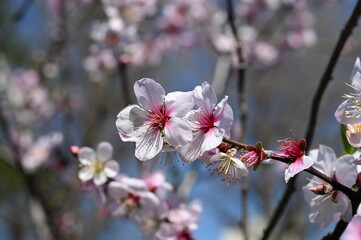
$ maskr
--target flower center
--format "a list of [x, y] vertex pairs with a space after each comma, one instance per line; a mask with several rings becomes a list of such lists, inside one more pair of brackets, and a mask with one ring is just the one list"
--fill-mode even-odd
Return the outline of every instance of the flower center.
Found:
[[207, 111], [200, 109], [195, 115], [195, 119], [198, 123], [199, 126], [197, 130], [204, 132], [208, 132], [211, 129], [215, 127], [214, 124], [215, 120], [213, 114], [214, 113], [208, 113]]
[[152, 129], [156, 129], [163, 130], [167, 122], [170, 118], [169, 115], [166, 110], [166, 106], [163, 104], [161, 108], [156, 110], [157, 111], [148, 110], [148, 118], [149, 124]]

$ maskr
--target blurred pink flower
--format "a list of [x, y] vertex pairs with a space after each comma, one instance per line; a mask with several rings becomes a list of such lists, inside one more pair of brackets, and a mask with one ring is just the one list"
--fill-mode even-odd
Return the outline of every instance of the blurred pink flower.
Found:
[[96, 152], [92, 149], [88, 147], [81, 147], [78, 154], [78, 158], [81, 164], [81, 168], [79, 171], [78, 176], [81, 181], [85, 182], [93, 179], [95, 185], [102, 185], [106, 182], [108, 178], [114, 178], [117, 174], [119, 170], [119, 166], [116, 161], [111, 159], [113, 152], [113, 148], [111, 144], [107, 142], [100, 142], [97, 147]]

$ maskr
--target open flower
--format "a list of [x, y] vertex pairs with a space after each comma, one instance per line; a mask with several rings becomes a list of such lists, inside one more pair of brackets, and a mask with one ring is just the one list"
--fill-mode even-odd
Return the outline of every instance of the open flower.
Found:
[[232, 184], [237, 182], [241, 180], [241, 176], [246, 176], [248, 175], [248, 171], [245, 165], [241, 160], [234, 157], [237, 151], [236, 149], [231, 149], [226, 153], [220, 152], [212, 156], [209, 161], [211, 165], [216, 164], [214, 168], [213, 173], [217, 173], [218, 175], [222, 177], [222, 181], [226, 181], [228, 185], [229, 184]]
[[335, 117], [340, 124], [357, 124], [361, 122], [361, 65], [360, 60], [361, 59], [357, 58], [352, 72], [351, 79], [351, 85], [347, 84], [356, 91], [353, 93], [345, 94], [343, 97], [347, 98], [338, 108], [335, 113]]
[[88, 147], [84, 147], [80, 148], [78, 154], [78, 158], [81, 164], [81, 168], [78, 174], [79, 179], [84, 182], [93, 179], [94, 183], [99, 186], [105, 183], [108, 178], [112, 178], [116, 176], [119, 170], [119, 166], [117, 162], [111, 159], [113, 151], [113, 148], [111, 144], [107, 142], [102, 142], [98, 144], [96, 153], [93, 149]]
[[[340, 213], [343, 221], [349, 222], [352, 218], [351, 203], [348, 197], [343, 193], [341, 191], [335, 190], [327, 183], [317, 177], [313, 177], [310, 182], [303, 189], [305, 199], [311, 205], [311, 212], [309, 216], [310, 221], [317, 224], [323, 228], [329, 225], [335, 218], [335, 214]], [[315, 161], [314, 168], [316, 169], [347, 187], [351, 187], [355, 184], [357, 176], [357, 168], [354, 162], [353, 156], [349, 155], [345, 155], [337, 159], [336, 155], [332, 149], [326, 146], [320, 145], [318, 149], [310, 151], [310, 155]]]
[[286, 140], [281, 140], [279, 141], [280, 145], [279, 149], [281, 153], [281, 157], [283, 157], [291, 160], [291, 162], [288, 167], [285, 171], [285, 180], [287, 183], [289, 179], [294, 176], [301, 171], [310, 167], [313, 165], [314, 161], [311, 157], [305, 155], [306, 143], [305, 139], [301, 139], [299, 142], [290, 140], [291, 139], [284, 139]]
[[120, 111], [117, 117], [116, 124], [120, 136], [123, 141], [136, 142], [135, 156], [142, 161], [149, 160], [155, 157], [162, 149], [165, 143], [173, 147], [178, 147], [189, 143], [192, 139], [192, 131], [188, 122], [182, 118], [194, 107], [193, 92], [173, 92], [166, 95], [162, 86], [151, 79], [147, 78], [143, 78], [135, 83], [134, 87], [134, 91], [140, 106], [136, 105], [131, 105]]
[[195, 134], [191, 143], [188, 144], [179, 148], [178, 152], [183, 160], [186, 162], [192, 162], [205, 152], [215, 148], [221, 144], [223, 137], [229, 137], [230, 131], [233, 120], [233, 112], [227, 101], [228, 97], [223, 98], [217, 105], [217, 100], [216, 95], [212, 87], [209, 83], [205, 82], [201, 86], [197, 86], [194, 90], [194, 101], [198, 109], [191, 111], [187, 114], [186, 118], [190, 123]]

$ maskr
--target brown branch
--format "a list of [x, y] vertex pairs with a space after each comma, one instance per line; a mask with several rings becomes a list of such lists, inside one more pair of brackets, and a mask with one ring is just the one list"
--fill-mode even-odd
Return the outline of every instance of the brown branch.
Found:
[[[231, 28], [233, 36], [236, 41], [236, 48], [238, 63], [237, 67], [238, 77], [238, 98], [240, 112], [241, 130], [241, 138], [243, 142], [246, 138], [247, 120], [247, 105], [245, 93], [245, 61], [243, 57], [241, 42], [240, 38], [239, 38], [237, 29], [235, 25], [234, 8], [232, 0], [227, 0], [228, 22]], [[248, 200], [249, 184], [248, 177], [242, 177], [241, 197], [242, 201], [242, 220], [240, 225], [243, 230], [244, 238], [246, 240], [249, 238], [248, 229]]]
[[122, 90], [124, 103], [125, 103], [124, 105], [126, 106], [132, 103], [130, 95], [130, 91], [129, 82], [127, 71], [128, 65], [120, 60], [119, 59], [118, 66], [118, 70], [121, 83]]
[[[318, 88], [314, 96], [311, 109], [310, 118], [307, 129], [306, 137], [307, 147], [307, 151], [311, 145], [313, 138], [320, 104], [324, 93], [329, 83], [332, 79], [332, 74], [343, 48], [347, 40], [352, 33], [353, 29], [357, 24], [358, 19], [361, 13], [361, 0], [359, 0], [352, 13], [344, 28], [341, 32], [335, 48], [332, 54], [328, 64], [324, 73], [322, 77]], [[268, 238], [277, 222], [281, 217], [288, 203], [291, 196], [294, 191], [297, 176], [295, 176], [292, 181], [289, 181], [285, 192], [282, 199], [279, 204], [269, 224], [264, 233], [263, 239], [268, 239]]]

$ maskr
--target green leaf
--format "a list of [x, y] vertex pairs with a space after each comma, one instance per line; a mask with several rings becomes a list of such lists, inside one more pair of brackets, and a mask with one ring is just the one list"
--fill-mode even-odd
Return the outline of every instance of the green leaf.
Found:
[[355, 147], [351, 146], [347, 139], [346, 134], [346, 130], [347, 130], [346, 126], [341, 124], [340, 127], [342, 140], [344, 148], [344, 153], [347, 154], [351, 154], [351, 155], [357, 151], [359, 149]]

